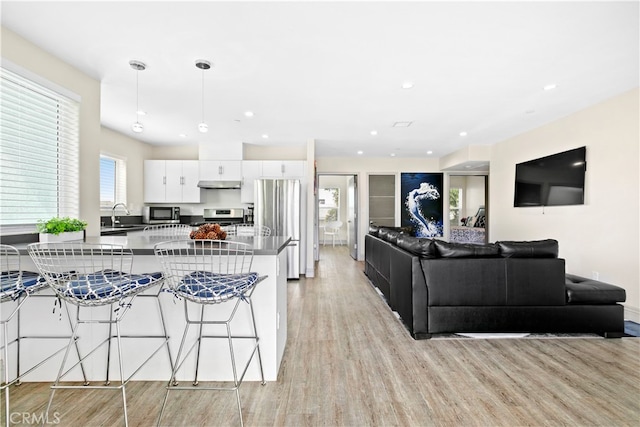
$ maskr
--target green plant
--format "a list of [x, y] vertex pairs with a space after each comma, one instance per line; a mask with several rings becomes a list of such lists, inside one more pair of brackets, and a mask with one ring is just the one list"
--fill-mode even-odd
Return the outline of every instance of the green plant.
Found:
[[55, 217], [46, 221], [40, 220], [37, 225], [37, 232], [57, 235], [66, 232], [70, 232], [81, 231], [85, 229], [87, 225], [86, 222], [78, 219], [66, 217], [63, 218]]

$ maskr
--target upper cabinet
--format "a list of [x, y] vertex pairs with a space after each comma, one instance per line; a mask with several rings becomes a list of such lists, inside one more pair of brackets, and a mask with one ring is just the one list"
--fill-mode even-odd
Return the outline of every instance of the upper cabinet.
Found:
[[200, 190], [197, 186], [199, 178], [199, 161], [195, 160], [180, 161], [178, 160], [144, 160], [144, 203], [200, 203]]
[[305, 169], [306, 161], [297, 160], [285, 161], [270, 160], [268, 161], [262, 161], [262, 177], [267, 178], [305, 178]]
[[242, 181], [242, 161], [232, 161], [203, 160], [198, 162], [200, 163], [199, 170], [200, 180], [207, 181], [218, 181], [222, 180], [227, 181]]
[[254, 181], [262, 177], [262, 161], [257, 160], [255, 161], [243, 161], [242, 166], [242, 172], [241, 203], [254, 203]]

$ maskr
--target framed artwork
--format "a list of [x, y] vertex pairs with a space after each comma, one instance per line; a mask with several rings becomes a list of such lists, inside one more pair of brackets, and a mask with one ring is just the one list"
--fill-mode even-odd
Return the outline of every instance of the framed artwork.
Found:
[[401, 192], [403, 205], [401, 209], [401, 226], [406, 227], [412, 227], [416, 237], [425, 237], [430, 238], [443, 236], [443, 173], [401, 173]]

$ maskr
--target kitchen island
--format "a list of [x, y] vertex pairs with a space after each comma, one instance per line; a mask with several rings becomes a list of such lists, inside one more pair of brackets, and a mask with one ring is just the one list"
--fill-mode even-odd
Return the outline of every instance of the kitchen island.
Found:
[[[265, 381], [276, 381], [287, 339], [287, 261], [285, 249], [291, 239], [282, 236], [250, 237], [233, 236], [227, 239], [250, 244], [254, 250], [253, 270], [268, 277], [256, 286], [252, 297], [264, 371]], [[22, 308], [22, 332], [43, 335], [59, 335], [69, 333], [68, 323], [58, 310], [54, 312], [54, 298], [31, 298]], [[161, 267], [154, 254], [155, 244], [168, 239], [145, 236], [140, 232], [134, 232], [124, 236], [86, 237], [86, 243], [116, 244], [132, 250], [134, 255], [133, 273], [161, 271]], [[147, 298], [138, 296], [121, 324], [122, 335], [161, 335], [160, 311], [154, 298]], [[204, 340], [202, 349], [204, 357], [198, 371], [199, 381], [226, 381], [233, 378], [227, 340]], [[185, 325], [183, 301], [176, 298], [171, 293], [161, 292], [159, 297], [164, 313], [172, 359], [176, 357]], [[123, 355], [125, 363], [125, 377], [131, 374], [138, 364], [148, 356], [147, 349], [156, 347], [163, 341], [159, 339], [124, 339], [123, 344]], [[136, 375], [133, 380], [169, 380], [171, 368], [167, 351], [163, 348]], [[37, 361], [39, 356], [61, 346], [60, 340], [26, 340], [22, 345], [24, 366], [28, 366]], [[79, 348], [84, 351], [107, 336], [107, 326], [95, 324], [80, 330]], [[89, 358], [85, 364], [85, 370], [90, 380], [104, 380], [106, 348], [102, 348], [97, 353], [103, 353]], [[25, 381], [53, 381], [58, 370], [62, 354], [25, 377]], [[249, 333], [250, 315], [248, 304], [241, 304], [231, 325], [234, 336]], [[248, 340], [235, 340], [234, 349], [238, 363], [247, 359], [252, 348]], [[190, 356], [179, 373], [178, 381], [192, 380], [195, 370], [195, 358]], [[254, 357], [245, 376], [246, 381], [260, 381], [257, 358]], [[26, 245], [16, 245], [22, 254], [22, 269], [36, 270], [26, 250]], [[111, 359], [111, 375], [113, 380], [117, 379], [117, 346], [113, 345]], [[218, 313], [222, 310], [227, 310], [231, 304], [208, 305], [206, 310]], [[80, 369], [76, 368], [67, 378], [74, 380], [82, 380]], [[108, 315], [109, 307], [94, 307], [83, 311], [101, 310], [101, 315]], [[223, 330], [211, 329], [206, 335], [223, 334]], [[141, 295], [154, 295], [160, 288], [154, 288]], [[195, 326], [187, 339], [194, 340]], [[75, 318], [75, 307], [70, 306], [71, 313]]]

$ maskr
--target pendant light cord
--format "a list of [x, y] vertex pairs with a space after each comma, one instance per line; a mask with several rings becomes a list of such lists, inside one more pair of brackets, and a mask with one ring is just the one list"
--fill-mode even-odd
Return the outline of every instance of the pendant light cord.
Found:
[[205, 84], [204, 73], [204, 69], [202, 69], [202, 123], [206, 122], [205, 121]]
[[139, 120], [139, 74], [140, 70], [136, 70], [136, 122], [140, 121]]

